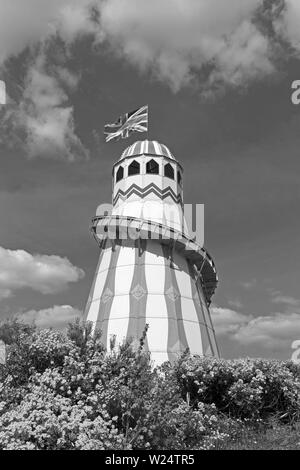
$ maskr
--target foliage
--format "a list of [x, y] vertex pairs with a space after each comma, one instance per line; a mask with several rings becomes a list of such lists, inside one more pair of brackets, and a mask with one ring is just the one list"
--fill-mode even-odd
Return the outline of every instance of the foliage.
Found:
[[221, 448], [227, 442], [232, 442], [255, 423], [284, 414], [284, 419], [295, 420], [299, 411], [299, 367], [293, 364], [262, 360], [248, 360], [230, 361], [193, 357], [186, 354], [173, 365], [166, 363], [158, 368], [153, 368], [149, 354], [144, 351], [145, 332], [138, 349], [127, 343], [106, 353], [102, 345], [100, 332], [91, 335], [91, 325], [74, 322], [65, 333], [51, 330], [41, 330], [14, 321], [0, 326], [0, 338], [7, 343], [7, 363], [0, 367], [0, 449], [179, 449], [204, 449]]
[[283, 362], [260, 359], [223, 360], [207, 358], [195, 358], [185, 360], [176, 366], [176, 373], [177, 379], [180, 384], [182, 394], [189, 393], [193, 404], [200, 402], [209, 404], [214, 403], [218, 409], [232, 417], [253, 420], [265, 420], [274, 415], [279, 415], [287, 421], [299, 418], [300, 402], [300, 367], [291, 362]]

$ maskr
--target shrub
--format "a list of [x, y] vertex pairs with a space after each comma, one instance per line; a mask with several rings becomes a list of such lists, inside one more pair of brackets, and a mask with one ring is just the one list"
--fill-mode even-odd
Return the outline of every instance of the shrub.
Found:
[[177, 379], [180, 386], [182, 396], [189, 392], [193, 404], [200, 402], [209, 404], [214, 403], [218, 409], [232, 417], [253, 420], [269, 418], [273, 415], [279, 414], [290, 420], [299, 416], [300, 404], [300, 367], [288, 362], [283, 362], [261, 359], [218, 360], [209, 358], [190, 357], [175, 366]]
[[299, 413], [299, 368], [291, 363], [262, 360], [244, 360], [230, 361], [184, 356], [174, 366], [167, 363], [157, 369], [152, 367], [150, 355], [143, 350], [144, 335], [137, 350], [128, 342], [108, 353], [103, 348], [99, 331], [92, 337], [90, 324], [82, 325], [78, 322], [72, 324], [66, 333], [49, 330], [40, 330], [13, 322], [0, 328], [7, 343], [7, 363], [0, 367], [0, 449], [176, 449], [180, 450], [220, 448], [229, 439], [233, 439], [243, 432], [250, 422], [269, 418], [280, 413], [290, 420]]

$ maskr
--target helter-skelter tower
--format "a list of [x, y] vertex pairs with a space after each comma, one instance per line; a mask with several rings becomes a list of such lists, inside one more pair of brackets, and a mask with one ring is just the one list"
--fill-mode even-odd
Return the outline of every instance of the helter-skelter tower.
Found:
[[113, 166], [113, 208], [110, 214], [101, 210], [92, 221], [92, 232], [100, 248], [100, 256], [87, 304], [84, 317], [102, 332], [102, 341], [109, 351], [112, 337], [117, 344], [126, 339], [132, 339], [134, 344], [140, 339], [147, 323], [149, 326], [145, 346], [151, 353], [151, 357], [157, 365], [168, 360], [173, 361], [188, 348], [192, 354], [218, 357], [218, 349], [209, 310], [211, 299], [217, 285], [217, 274], [212, 258], [189, 234], [183, 211], [182, 167], [166, 146], [154, 141], [145, 140], [137, 142], [125, 149], [120, 158]]

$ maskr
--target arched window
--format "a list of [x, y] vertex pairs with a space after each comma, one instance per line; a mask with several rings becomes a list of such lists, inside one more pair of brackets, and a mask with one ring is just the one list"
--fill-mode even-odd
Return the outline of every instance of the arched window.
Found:
[[128, 168], [128, 176], [135, 175], [140, 173], [140, 165], [137, 161], [133, 160], [130, 164]]
[[182, 183], [182, 176], [180, 171], [177, 171], [177, 181], [180, 186]]
[[164, 176], [169, 178], [174, 179], [174, 170], [171, 164], [167, 163], [164, 168]]
[[116, 182], [121, 181], [119, 180], [123, 179], [124, 175], [124, 168], [121, 166], [120, 166], [117, 171], [116, 176]]
[[146, 165], [146, 173], [151, 174], [158, 174], [159, 172], [159, 167], [158, 163], [154, 160], [153, 159], [149, 161], [148, 161]]

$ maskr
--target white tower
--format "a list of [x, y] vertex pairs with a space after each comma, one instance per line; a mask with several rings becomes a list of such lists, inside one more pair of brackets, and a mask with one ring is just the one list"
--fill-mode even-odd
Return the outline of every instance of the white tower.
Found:
[[218, 350], [209, 311], [210, 301], [217, 285], [217, 273], [212, 259], [205, 250], [189, 237], [183, 211], [182, 168], [166, 146], [154, 141], [138, 141], [127, 148], [113, 168], [113, 209], [111, 214], [98, 214], [93, 218], [92, 231], [100, 247], [100, 256], [85, 312], [85, 318], [101, 329], [103, 342], [109, 350], [111, 337], [115, 336], [118, 343], [130, 338], [135, 341], [139, 340], [147, 323], [149, 326], [146, 341], [146, 346], [156, 364], [169, 360], [173, 361], [189, 347], [191, 354], [218, 356]]

